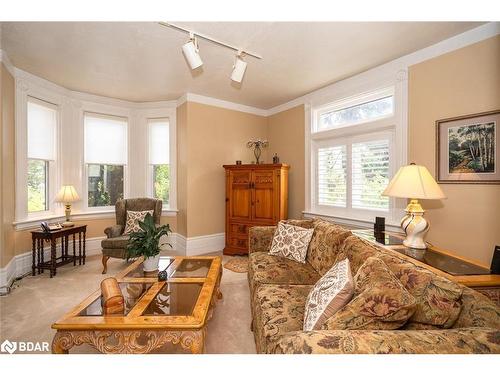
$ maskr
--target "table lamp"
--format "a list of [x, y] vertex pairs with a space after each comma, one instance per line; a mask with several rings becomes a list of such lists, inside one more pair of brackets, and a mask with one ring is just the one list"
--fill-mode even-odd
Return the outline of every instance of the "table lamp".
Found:
[[429, 229], [429, 224], [423, 216], [425, 212], [417, 199], [444, 199], [446, 197], [441, 189], [429, 172], [426, 167], [412, 163], [409, 165], [401, 167], [381, 195], [402, 198], [407, 198], [411, 199], [405, 210], [407, 214], [401, 219], [401, 226], [407, 236], [403, 242], [406, 247], [420, 249], [427, 249], [424, 239], [426, 234]]
[[71, 203], [75, 202], [80, 200], [80, 199], [75, 189], [72, 185], [66, 185], [61, 188], [56, 197], [55, 202], [65, 203], [65, 208], [66, 222], [62, 223], [62, 227], [71, 227], [75, 224], [70, 221], [71, 207]]

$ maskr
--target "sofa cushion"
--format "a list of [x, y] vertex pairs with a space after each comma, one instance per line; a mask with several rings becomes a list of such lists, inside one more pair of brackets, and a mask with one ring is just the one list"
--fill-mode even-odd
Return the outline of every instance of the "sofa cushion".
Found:
[[308, 248], [314, 229], [307, 229], [282, 222], [279, 222], [277, 229], [275, 232], [269, 253], [276, 256], [281, 256], [304, 264]]
[[101, 243], [102, 248], [117, 249], [125, 249], [127, 246], [130, 237], [128, 235], [124, 235], [124, 236], [109, 238], [102, 240]]
[[323, 328], [334, 330], [387, 330], [399, 328], [405, 324], [415, 311], [416, 300], [403, 286], [388, 268], [383, 261], [375, 257], [371, 257], [361, 266], [354, 278], [355, 288], [353, 300], [326, 321]]
[[388, 250], [382, 250], [377, 256], [385, 263], [403, 285], [415, 298], [417, 302], [416, 309], [414, 315], [410, 318], [410, 322], [434, 325], [443, 328], [450, 328], [456, 322], [461, 310], [461, 298], [464, 287], [454, 282], [448, 280], [424, 268], [418, 266]]
[[312, 287], [307, 285], [261, 285], [256, 291], [253, 299], [253, 303], [255, 311], [254, 324], [254, 330], [258, 352], [266, 352], [267, 344], [284, 334], [289, 332], [302, 330], [303, 325], [304, 309], [307, 297]]
[[340, 246], [346, 238], [350, 236], [351, 232], [339, 226], [324, 220], [318, 219], [314, 221], [314, 232], [309, 247], [306, 259], [319, 274], [323, 275], [334, 265]]
[[336, 259], [336, 263], [346, 258], [350, 259], [349, 260], [352, 273], [356, 274], [361, 266], [368, 258], [374, 256], [380, 252], [380, 248], [354, 235], [345, 239], [341, 246]]
[[262, 284], [291, 284], [314, 285], [321, 276], [314, 270], [310, 264], [306, 263], [302, 264], [295, 261], [261, 252], [257, 252], [249, 254], [249, 263], [248, 276], [250, 283], [251, 292], [253, 293], [257, 285]]
[[354, 288], [353, 280], [349, 265], [349, 259], [344, 259], [333, 266], [313, 287], [308, 296], [305, 308], [304, 327], [302, 328], [306, 331], [320, 329], [323, 323], [349, 302], [353, 296]]
[[469, 288], [464, 288], [461, 298], [462, 308], [459, 315], [452, 327], [453, 328], [486, 327], [498, 330], [500, 330], [500, 307], [487, 297], [480, 293]]

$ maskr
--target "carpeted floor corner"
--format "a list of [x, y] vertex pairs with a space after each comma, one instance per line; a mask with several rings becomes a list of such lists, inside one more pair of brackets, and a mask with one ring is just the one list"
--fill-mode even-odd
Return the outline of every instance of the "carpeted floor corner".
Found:
[[[7, 339], [12, 341], [51, 342], [55, 332], [50, 328], [52, 323], [61, 317], [99, 287], [100, 281], [105, 278], [116, 274], [126, 267], [127, 263], [121, 260], [110, 259], [108, 263], [108, 275], [102, 275], [101, 256], [95, 255], [87, 258], [86, 265], [73, 267], [71, 264], [57, 269], [57, 277], [50, 279], [47, 271], [44, 275], [29, 276], [21, 280], [13, 291], [8, 296], [0, 297], [0, 343]], [[218, 302], [212, 318], [208, 323], [205, 347], [205, 352], [209, 354], [243, 354], [256, 352], [253, 334], [250, 330], [251, 317], [250, 312], [249, 290], [246, 273], [237, 273], [224, 268], [221, 284], [221, 288], [224, 298]], [[71, 349], [71, 353], [97, 353], [90, 346], [82, 346]], [[223, 263], [227, 262], [231, 257], [223, 256]]]

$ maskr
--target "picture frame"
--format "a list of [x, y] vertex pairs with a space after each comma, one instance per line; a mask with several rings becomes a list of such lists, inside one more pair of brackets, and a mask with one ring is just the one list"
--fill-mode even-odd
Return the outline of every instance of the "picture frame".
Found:
[[456, 117], [438, 120], [436, 122], [436, 179], [438, 183], [449, 184], [500, 184], [500, 159], [499, 155], [500, 149], [499, 131], [500, 123], [500, 110], [492, 111]]

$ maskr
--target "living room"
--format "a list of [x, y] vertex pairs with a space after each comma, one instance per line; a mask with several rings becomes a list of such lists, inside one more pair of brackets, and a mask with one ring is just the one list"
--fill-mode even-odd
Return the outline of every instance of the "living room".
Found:
[[[244, 23], [228, 12], [225, 23], [187, 13], [158, 20], [158, 13], [139, 19], [129, 15], [118, 19], [86, 17], [80, 22], [49, 22], [50, 17], [0, 17], [1, 98], [0, 230], [0, 339], [3, 353], [57, 354], [144, 353], [177, 354], [500, 354], [500, 171], [496, 168], [500, 106], [500, 22], [479, 14], [459, 15], [442, 23], [430, 20], [382, 22], [347, 15], [344, 20], [302, 20], [297, 14], [270, 22], [253, 13]], [[498, 356], [481, 356], [482, 366], [498, 366]], [[73, 19], [62, 12], [58, 20]]]

